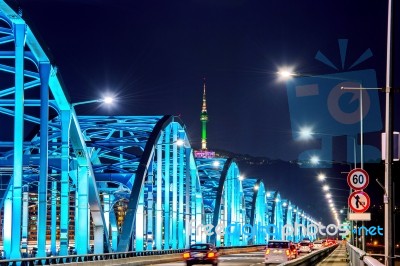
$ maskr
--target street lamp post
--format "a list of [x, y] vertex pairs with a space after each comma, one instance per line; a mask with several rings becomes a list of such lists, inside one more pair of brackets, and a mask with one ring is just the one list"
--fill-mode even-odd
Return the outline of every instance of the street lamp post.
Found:
[[392, 175], [393, 149], [393, 92], [392, 85], [393, 81], [392, 70], [392, 37], [393, 33], [392, 29], [393, 17], [393, 0], [388, 0], [388, 13], [387, 46], [386, 82], [386, 88], [385, 92], [386, 96], [385, 117], [386, 148], [385, 167], [385, 188], [387, 197], [384, 197], [385, 211], [385, 220], [384, 224], [385, 228], [384, 236], [385, 244], [385, 256], [388, 266], [394, 266], [394, 232], [393, 228], [394, 222], [393, 209], [394, 201], [393, 196], [394, 196]]

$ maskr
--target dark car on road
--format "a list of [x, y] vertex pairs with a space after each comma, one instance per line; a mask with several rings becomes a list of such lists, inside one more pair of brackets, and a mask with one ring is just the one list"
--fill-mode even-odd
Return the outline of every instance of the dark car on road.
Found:
[[196, 264], [212, 264], [213, 266], [217, 266], [218, 264], [219, 258], [219, 254], [217, 249], [213, 244], [207, 243], [200, 243], [196, 244], [192, 244], [188, 250], [184, 252], [183, 257], [186, 261], [186, 265], [189, 266]]

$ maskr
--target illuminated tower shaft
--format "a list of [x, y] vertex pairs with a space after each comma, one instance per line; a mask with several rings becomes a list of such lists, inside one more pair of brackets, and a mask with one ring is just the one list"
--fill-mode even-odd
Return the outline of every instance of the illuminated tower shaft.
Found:
[[203, 98], [202, 109], [201, 113], [200, 120], [202, 124], [202, 132], [201, 149], [203, 150], [207, 150], [207, 132], [206, 125], [208, 121], [208, 117], [206, 103], [206, 89], [205, 80], [204, 78], [203, 89]]

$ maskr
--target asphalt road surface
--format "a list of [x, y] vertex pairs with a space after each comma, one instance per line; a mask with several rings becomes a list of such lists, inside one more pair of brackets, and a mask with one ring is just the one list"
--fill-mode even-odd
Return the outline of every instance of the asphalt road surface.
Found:
[[[220, 256], [219, 266], [260, 266], [264, 265], [264, 251], [258, 251], [260, 252], [242, 253], [238, 254], [224, 255]], [[154, 265], [159, 265], [178, 266], [182, 266], [187, 265], [182, 261], [178, 262], [167, 263], [157, 264], [151, 264]], [[301, 257], [304, 254], [300, 254]]]

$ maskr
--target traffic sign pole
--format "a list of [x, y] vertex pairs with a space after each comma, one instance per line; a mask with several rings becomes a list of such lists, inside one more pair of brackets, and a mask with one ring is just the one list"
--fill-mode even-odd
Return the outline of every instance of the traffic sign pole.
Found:
[[[363, 161], [361, 158], [361, 168], [356, 168], [349, 172], [347, 178], [347, 182], [350, 188], [356, 190], [350, 194], [348, 201], [348, 208], [359, 214], [365, 212], [369, 207], [370, 203], [370, 199], [367, 193], [361, 191], [368, 186], [369, 182], [369, 176], [367, 172], [363, 168], [362, 170], [363, 165]], [[362, 229], [362, 250], [366, 251], [365, 250], [365, 233]], [[356, 215], [354, 220], [357, 222], [357, 217], [361, 217]], [[362, 221], [362, 227], [364, 227], [364, 220], [360, 220]], [[362, 157], [362, 150], [361, 155]]]

